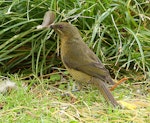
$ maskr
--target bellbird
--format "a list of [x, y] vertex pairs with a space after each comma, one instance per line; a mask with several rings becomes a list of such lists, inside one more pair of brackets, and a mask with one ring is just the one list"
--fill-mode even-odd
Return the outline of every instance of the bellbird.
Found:
[[78, 29], [74, 26], [73, 25], [66, 22], [61, 22], [53, 24], [50, 27], [60, 36], [61, 44], [61, 58], [64, 65], [68, 71], [75, 80], [79, 82], [88, 82], [95, 85], [100, 91], [108, 103], [111, 103], [114, 107], [119, 106], [119, 105], [115, 99], [114, 98], [109, 89], [107, 88], [106, 83], [106, 82], [110, 84], [114, 84], [114, 82], [111, 77], [108, 71], [104, 66], [99, 59], [90, 48], [86, 45], [81, 36]]

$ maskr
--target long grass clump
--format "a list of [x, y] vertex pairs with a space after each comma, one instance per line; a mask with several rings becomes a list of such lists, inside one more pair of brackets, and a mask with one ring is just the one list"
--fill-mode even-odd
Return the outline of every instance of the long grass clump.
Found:
[[149, 53], [150, 51], [149, 47], [150, 43], [150, 26], [150, 14], [149, 16], [150, 8], [150, 4], [147, 3], [150, 1], [144, 1], [144, 0], [140, 2], [136, 1], [118, 1], [114, 0], [110, 1], [105, 0], [101, 1], [78, 1], [74, 0], [68, 1], [54, 1], [56, 0], [48, 1], [49, 0], [41, 1], [24, 1], [5, 1], [1, 2], [0, 6], [0, 24], [1, 22], [0, 29], [0, 62], [1, 66], [0, 68], [2, 73], [17, 73], [15, 72], [24, 73], [33, 73], [37, 75], [41, 75], [49, 73], [53, 71], [52, 67], [60, 67], [61, 65], [60, 59], [57, 57], [56, 53], [58, 53], [58, 39], [56, 42], [56, 36], [51, 29], [37, 30], [36, 27], [37, 25], [41, 24], [44, 13], [48, 10], [55, 11], [57, 16], [56, 21], [65, 21], [70, 22], [77, 26], [81, 32], [82, 36], [84, 40], [95, 52], [106, 65], [112, 72], [116, 78], [123, 74], [118, 73], [121, 73], [129, 70], [140, 71], [144, 74], [149, 71], [150, 65]]

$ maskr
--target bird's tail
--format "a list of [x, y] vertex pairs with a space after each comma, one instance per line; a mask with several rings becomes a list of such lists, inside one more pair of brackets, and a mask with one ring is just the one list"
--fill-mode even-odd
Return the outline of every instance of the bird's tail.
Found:
[[92, 78], [92, 82], [97, 88], [98, 86], [98, 90], [99, 89], [101, 93], [104, 97], [108, 103], [110, 103], [115, 107], [120, 107], [120, 106], [114, 98], [110, 91], [106, 86], [104, 82], [97, 78]]
[[106, 81], [109, 85], [114, 85], [115, 83], [110, 76], [109, 74], [108, 77], [107, 75], [105, 79]]

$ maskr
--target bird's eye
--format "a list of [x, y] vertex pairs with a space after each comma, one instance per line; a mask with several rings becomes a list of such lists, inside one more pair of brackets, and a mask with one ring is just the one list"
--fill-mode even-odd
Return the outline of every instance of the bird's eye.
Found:
[[59, 25], [59, 28], [62, 29], [63, 27], [63, 25]]

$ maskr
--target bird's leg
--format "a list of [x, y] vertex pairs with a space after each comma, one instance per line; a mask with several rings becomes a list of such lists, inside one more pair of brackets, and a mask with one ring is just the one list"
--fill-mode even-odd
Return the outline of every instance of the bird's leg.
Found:
[[82, 88], [82, 84], [80, 82], [74, 81], [73, 85], [72, 92], [80, 91]]

